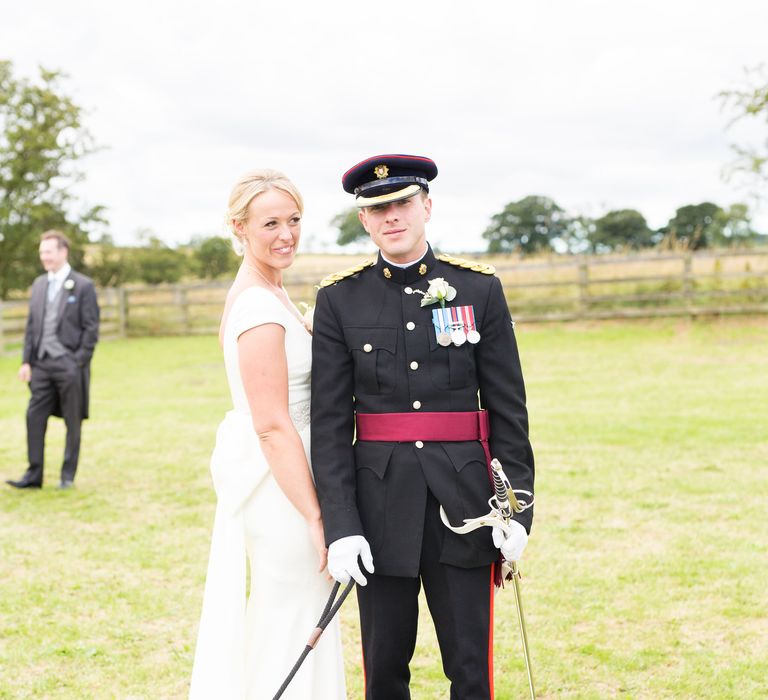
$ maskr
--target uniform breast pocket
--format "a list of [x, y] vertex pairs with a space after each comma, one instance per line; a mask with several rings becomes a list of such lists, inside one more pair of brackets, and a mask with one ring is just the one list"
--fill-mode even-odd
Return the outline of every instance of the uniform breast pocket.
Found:
[[345, 332], [346, 339], [354, 362], [356, 391], [368, 394], [385, 394], [394, 391], [396, 383], [396, 372], [395, 355], [397, 344], [397, 328], [391, 327], [346, 327]]
[[435, 386], [442, 389], [462, 389], [470, 385], [475, 379], [475, 370], [473, 345], [466, 342], [462, 345], [457, 347], [452, 344], [448, 346], [442, 346], [437, 343], [435, 334], [433, 331], [430, 335], [430, 375]]

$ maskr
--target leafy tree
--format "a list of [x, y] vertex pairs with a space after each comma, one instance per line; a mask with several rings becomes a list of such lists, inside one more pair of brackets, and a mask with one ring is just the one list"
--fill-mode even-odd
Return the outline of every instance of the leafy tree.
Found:
[[229, 240], [220, 236], [214, 236], [195, 243], [193, 256], [198, 275], [202, 277], [211, 279], [219, 277], [227, 273], [231, 273], [237, 269], [238, 259]]
[[677, 209], [675, 216], [658, 233], [664, 236], [664, 241], [671, 246], [679, 242], [689, 249], [694, 250], [712, 246], [744, 245], [759, 241], [765, 237], [752, 228], [748, 205], [741, 203], [733, 204], [726, 210], [711, 202], [706, 202], [696, 205], [688, 205]]
[[339, 229], [339, 233], [337, 239], [337, 244], [342, 246], [355, 242], [359, 240], [368, 238], [368, 234], [362, 225], [359, 220], [357, 206], [343, 211], [332, 219], [331, 225]]
[[[730, 125], [745, 119], [762, 119], [768, 126], [768, 73], [764, 65], [746, 70], [746, 81], [744, 85], [737, 89], [723, 91], [720, 95], [723, 105], [736, 113]], [[737, 157], [731, 165], [731, 172], [741, 172], [746, 173], [754, 177], [760, 182], [768, 181], [768, 132], [761, 147], [732, 145]], [[762, 190], [762, 196], [766, 195]]]
[[592, 250], [599, 253], [620, 249], [639, 249], [653, 246], [655, 242], [655, 234], [648, 226], [645, 218], [641, 213], [633, 209], [613, 210], [594, 221], [594, 225], [588, 235]]
[[746, 244], [760, 240], [763, 236], [754, 230], [751, 225], [751, 219], [748, 207], [745, 203], [737, 203], [730, 206], [728, 210], [723, 210], [720, 219], [720, 226], [713, 238], [712, 243], [718, 245], [739, 245]]
[[14, 78], [11, 61], [0, 61], [0, 298], [5, 298], [12, 289], [25, 289], [40, 271], [37, 252], [40, 234], [50, 228], [60, 229], [73, 241], [73, 247], [70, 256], [73, 266], [81, 266], [83, 254], [82, 246], [88, 241], [88, 227], [104, 222], [102, 207], [96, 207], [77, 216], [69, 214], [74, 205], [66, 189], [82, 177], [75, 166], [78, 160], [94, 150], [92, 138], [81, 122], [82, 109], [61, 89], [62, 73], [41, 69], [37, 81]]
[[172, 283], [178, 282], [187, 270], [188, 264], [187, 257], [183, 251], [172, 249], [157, 237], [150, 235], [145, 246], [133, 250], [131, 258], [135, 266], [138, 279], [148, 284]]
[[551, 199], [543, 196], [532, 195], [506, 205], [504, 209], [492, 217], [490, 224], [482, 235], [488, 242], [488, 253], [509, 252], [533, 253], [546, 250], [556, 250], [560, 247], [567, 247], [573, 231], [573, 221], [560, 206]]
[[724, 219], [724, 213], [721, 207], [711, 202], [704, 202], [696, 205], [687, 205], [677, 209], [675, 216], [671, 218], [666, 226], [660, 230], [667, 238], [681, 243], [691, 250], [696, 250], [710, 246], [721, 238]]
[[92, 252], [88, 260], [86, 271], [94, 280], [98, 286], [107, 287], [119, 286], [135, 278], [137, 271], [129, 251], [115, 246], [111, 236], [105, 234], [100, 238], [99, 242], [91, 247]]

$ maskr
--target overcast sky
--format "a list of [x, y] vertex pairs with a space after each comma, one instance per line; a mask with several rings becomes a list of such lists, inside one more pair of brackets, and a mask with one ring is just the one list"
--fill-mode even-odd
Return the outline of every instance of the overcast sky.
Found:
[[[262, 0], [207, 2], [162, 0], [115, 3], [92, 0], [28, 0], [24, 3], [0, 0], [0, 58], [13, 60], [16, 76], [34, 76], [38, 65], [68, 72], [67, 89], [87, 112], [85, 123], [104, 150], [82, 162], [87, 179], [77, 191], [86, 204], [105, 204], [116, 241], [134, 243], [137, 229], [147, 228], [170, 243], [223, 232], [224, 211], [231, 186], [240, 174], [255, 167], [275, 167], [292, 177], [305, 197], [304, 237], [310, 248], [320, 249], [336, 238], [329, 219], [352, 203], [340, 186], [341, 173], [358, 161], [378, 153], [396, 152], [432, 156], [440, 172], [432, 187], [434, 212], [429, 239], [450, 250], [482, 249], [481, 235], [491, 216], [509, 202], [531, 194], [548, 195], [569, 211], [597, 216], [613, 208], [638, 208], [654, 228], [663, 225], [680, 205], [710, 200], [724, 206], [744, 199], [746, 193], [721, 178], [732, 140], [758, 142], [758, 125], [726, 131], [729, 119], [716, 97], [719, 91], [740, 84], [744, 68], [768, 61], [768, 3], [764, 0], [565, 0], [458, 2], [439, 0], [373, 2]], [[768, 215], [762, 211], [755, 220], [762, 231], [768, 230]]]

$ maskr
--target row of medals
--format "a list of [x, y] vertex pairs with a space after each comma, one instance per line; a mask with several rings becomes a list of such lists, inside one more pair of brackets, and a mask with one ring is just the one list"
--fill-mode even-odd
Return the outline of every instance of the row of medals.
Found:
[[462, 323], [450, 323], [450, 333], [444, 331], [437, 334], [437, 341], [439, 345], [446, 347], [452, 344], [457, 347], [462, 345], [466, 342], [476, 344], [480, 339], [480, 335], [478, 331], [474, 329], [465, 331]]
[[[479, 333], [475, 328], [465, 331], [463, 322], [452, 322], [449, 324], [450, 332], [437, 332], [437, 341], [440, 346], [446, 347], [452, 344], [457, 347], [462, 345], [466, 342], [473, 344], [478, 343], [481, 337]], [[410, 287], [405, 287], [404, 292], [409, 295], [414, 294], [414, 290]]]

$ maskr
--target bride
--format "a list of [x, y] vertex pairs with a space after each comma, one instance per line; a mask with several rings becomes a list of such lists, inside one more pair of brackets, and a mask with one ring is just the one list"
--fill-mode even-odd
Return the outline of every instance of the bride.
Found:
[[[192, 700], [271, 700], [301, 653], [330, 593], [331, 583], [324, 571], [327, 563], [321, 516], [309, 460], [311, 334], [282, 286], [282, 271], [293, 263], [300, 237], [303, 200], [294, 185], [280, 172], [259, 169], [240, 178], [229, 199], [228, 220], [245, 257], [227, 296], [219, 334], [233, 406], [219, 427], [210, 466], [218, 501], [190, 691]], [[346, 697], [338, 617], [330, 624], [282, 697], [306, 700], [340, 700]], [[246, 557], [250, 568], [250, 591], [246, 602]]]

